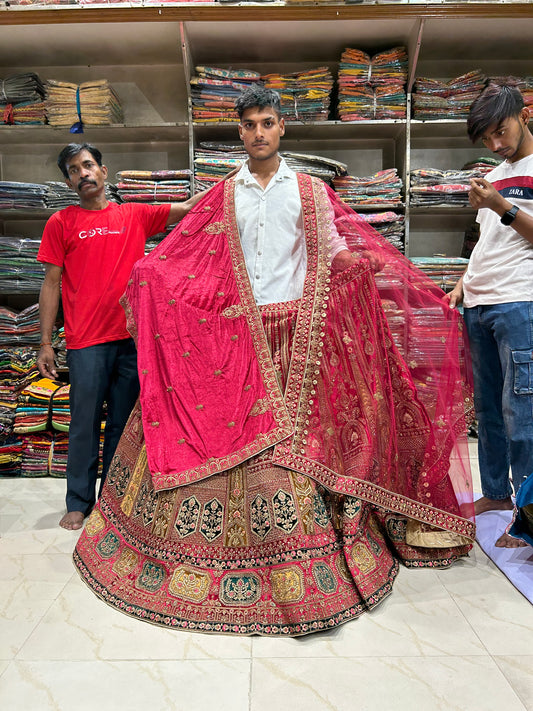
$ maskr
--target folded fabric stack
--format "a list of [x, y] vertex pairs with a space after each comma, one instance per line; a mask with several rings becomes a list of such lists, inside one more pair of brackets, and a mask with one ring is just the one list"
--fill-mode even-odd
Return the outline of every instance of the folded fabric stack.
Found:
[[38, 377], [36, 362], [37, 352], [29, 348], [2, 348], [0, 350], [0, 439], [12, 432], [15, 417], [19, 394], [32, 380]]
[[470, 106], [485, 86], [486, 76], [476, 69], [449, 81], [444, 81], [428, 78], [417, 78], [414, 87], [413, 97], [414, 118], [419, 120], [456, 119], [466, 119], [468, 115]]
[[248, 157], [241, 144], [230, 144], [214, 142], [201, 142], [199, 148], [195, 150], [194, 165], [195, 187], [195, 193], [211, 187], [231, 171], [239, 167], [246, 161]]
[[48, 432], [43, 432], [36, 434], [30, 434], [22, 436], [24, 447], [21, 465], [21, 476], [30, 478], [47, 476], [49, 473], [49, 463], [50, 451], [53, 440], [53, 434]]
[[28, 72], [11, 75], [0, 81], [0, 122], [6, 124], [44, 124], [46, 120], [44, 97], [45, 93], [44, 86], [37, 74], [33, 72]]
[[416, 169], [410, 172], [410, 201], [412, 206], [444, 206], [448, 205], [463, 206], [468, 206], [468, 195], [470, 188], [470, 179], [474, 177], [480, 177], [481, 173], [477, 169], [469, 170]]
[[354, 208], [362, 206], [372, 206], [393, 207], [402, 205], [401, 195], [402, 181], [398, 174], [397, 169], [393, 168], [380, 171], [372, 175], [364, 177], [349, 176], [340, 176], [333, 179], [334, 188], [344, 202]]
[[279, 92], [281, 99], [281, 109], [285, 120], [307, 122], [328, 120], [331, 95], [334, 83], [333, 76], [328, 67], [319, 67], [310, 70], [283, 75], [276, 73], [261, 76], [261, 78], [267, 88], [273, 89]]
[[0, 236], [0, 290], [4, 293], [37, 293], [40, 288], [44, 274], [44, 265], [36, 261], [36, 257], [40, 244], [40, 240], [25, 238], [18, 236]]
[[49, 457], [49, 472], [50, 476], [60, 478], [65, 478], [68, 454], [68, 434], [59, 432], [54, 434]]
[[24, 448], [24, 444], [21, 438], [17, 436], [10, 436], [0, 443], [0, 476], [8, 477], [21, 476], [22, 459]]
[[297, 172], [305, 173], [320, 178], [326, 182], [330, 183], [335, 176], [347, 175], [347, 165], [341, 162], [321, 156], [292, 152], [282, 152], [281, 154], [284, 158], [291, 169]]
[[62, 209], [71, 205], [79, 205], [79, 197], [76, 192], [67, 186], [65, 182], [49, 181], [46, 184], [48, 188], [46, 199], [46, 204], [49, 209], [58, 210]]
[[39, 432], [47, 429], [49, 421], [49, 416], [51, 401], [54, 392], [60, 388], [61, 384], [48, 378], [41, 378], [32, 382], [23, 389], [19, 396], [13, 431], [17, 433]]
[[190, 198], [191, 170], [185, 169], [183, 170], [161, 170], [157, 171], [141, 170], [127, 170], [118, 172], [116, 176], [116, 189], [118, 196], [122, 202], [160, 203], [171, 202], [181, 202]]
[[235, 70], [215, 67], [198, 66], [194, 68], [198, 75], [190, 78], [193, 120], [197, 122], [215, 123], [222, 122], [238, 122], [239, 118], [235, 108], [235, 102], [244, 89], [259, 82], [261, 78], [259, 73], [245, 69]]
[[53, 333], [52, 340], [53, 347], [55, 354], [55, 360], [57, 368], [65, 370], [67, 368], [67, 364], [66, 355], [67, 357], [66, 344], [64, 330], [64, 326], [61, 326], [58, 330]]
[[145, 255], [149, 254], [155, 247], [159, 245], [162, 240], [167, 236], [173, 227], [169, 225], [166, 231], [156, 234], [147, 239], [145, 243]]
[[484, 176], [502, 162], [501, 160], [493, 157], [482, 157], [469, 161], [463, 165], [461, 170], [466, 171], [472, 170], [478, 172], [482, 176]]
[[370, 224], [398, 250], [403, 252], [405, 247], [405, 219], [404, 215], [393, 211], [385, 211], [381, 212], [370, 212], [372, 213], [361, 212], [360, 217]]
[[61, 386], [55, 390], [51, 397], [51, 424], [53, 429], [58, 431], [67, 432], [69, 431], [71, 417], [70, 412], [69, 401], [70, 385], [66, 384]]
[[371, 56], [362, 50], [346, 48], [341, 56], [338, 75], [338, 114], [342, 121], [401, 119], [406, 117], [406, 89], [408, 62], [408, 56], [405, 47], [395, 47]]
[[4, 346], [33, 346], [38, 347], [40, 339], [39, 314], [39, 304], [34, 304], [19, 312], [5, 307], [0, 307], [0, 343]]
[[436, 283], [439, 287], [445, 291], [453, 289], [457, 282], [464, 272], [468, 264], [468, 259], [458, 257], [436, 256], [431, 257], [414, 257], [410, 260]]
[[49, 80], [46, 84], [46, 110], [49, 124], [61, 127], [76, 128], [76, 132], [81, 132], [84, 126], [98, 126], [119, 123], [123, 122], [123, 114], [120, 100], [106, 79], [85, 82], [79, 85], [68, 82]]
[[0, 209], [42, 209], [46, 208], [46, 197], [48, 190], [46, 185], [34, 183], [28, 183], [9, 181], [0, 181]]

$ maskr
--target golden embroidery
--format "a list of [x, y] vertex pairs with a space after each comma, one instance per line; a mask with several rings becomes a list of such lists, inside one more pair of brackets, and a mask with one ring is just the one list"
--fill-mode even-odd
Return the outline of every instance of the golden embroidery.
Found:
[[225, 318], [232, 319], [236, 318], [243, 315], [243, 309], [241, 305], [237, 304], [227, 307], [223, 310], [222, 314]]
[[[259, 399], [255, 402], [249, 414], [253, 417], [268, 412], [270, 409], [270, 405], [267, 397]], [[250, 387], [249, 386], [245, 386], [245, 390]]]
[[233, 341], [237, 341], [238, 339], [238, 335], [235, 334], [231, 336], [231, 340]]
[[246, 511], [245, 513], [244, 474], [243, 467], [236, 467], [231, 472], [231, 474], [228, 478], [228, 498], [227, 517], [225, 539], [224, 545], [228, 547], [243, 547], [248, 545], [248, 538], [245, 523]]
[[204, 405], [203, 404], [199, 404], [197, 405], [196, 406], [196, 410], [202, 410], [204, 409]]
[[135, 500], [137, 496], [144, 472], [147, 465], [146, 445], [143, 444], [135, 465], [135, 468], [124, 497], [121, 507], [122, 511], [128, 516], [130, 516]]
[[121, 552], [119, 557], [112, 567], [113, 571], [120, 577], [124, 577], [133, 571], [137, 565], [139, 560], [139, 555], [129, 548], [124, 548]]
[[309, 479], [305, 476], [295, 471], [290, 473], [300, 512], [300, 521], [306, 535], [310, 535], [314, 533], [314, 515], [313, 500], [314, 490]]
[[90, 537], [94, 536], [105, 528], [105, 521], [103, 517], [97, 509], [94, 509], [90, 515], [87, 521], [85, 528], [85, 533]]
[[209, 255], [214, 255], [216, 254], [216, 250], [212, 249], [213, 250], [209, 250]]
[[222, 234], [225, 230], [224, 222], [219, 221], [211, 223], [205, 227], [205, 232], [209, 234]]
[[208, 574], [194, 569], [189, 566], [179, 566], [176, 569], [169, 583], [169, 592], [176, 597], [192, 602], [199, 603], [205, 600], [208, 595], [211, 582]]
[[161, 260], [165, 260], [167, 259], [167, 255], [160, 255], [159, 258]]
[[301, 570], [294, 568], [284, 568], [272, 571], [271, 577], [272, 597], [276, 602], [283, 603], [296, 602], [302, 600], [304, 595], [303, 576]]
[[174, 504], [178, 491], [176, 489], [169, 491], [159, 492], [157, 509], [154, 518], [152, 533], [159, 538], [165, 538], [168, 530], [174, 506]]
[[191, 280], [196, 278], [197, 277], [193, 274], [189, 274], [187, 278]]
[[149, 283], [146, 281], [142, 281], [138, 284], [141, 286], [145, 286]]
[[377, 564], [368, 548], [361, 542], [356, 542], [350, 554], [352, 560], [362, 574], [367, 574], [376, 568]]

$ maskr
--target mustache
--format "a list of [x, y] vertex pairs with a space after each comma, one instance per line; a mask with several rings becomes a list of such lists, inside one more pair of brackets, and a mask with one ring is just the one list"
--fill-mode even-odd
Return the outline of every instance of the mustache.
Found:
[[96, 185], [96, 181], [86, 179], [82, 179], [78, 184], [78, 189], [81, 189], [82, 186], [86, 184], [91, 184]]

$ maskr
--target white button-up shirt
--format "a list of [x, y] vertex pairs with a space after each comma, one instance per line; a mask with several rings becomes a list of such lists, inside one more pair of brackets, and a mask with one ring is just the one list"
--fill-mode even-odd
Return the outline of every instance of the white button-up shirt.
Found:
[[[307, 260], [301, 203], [296, 173], [281, 159], [279, 169], [264, 189], [251, 174], [246, 162], [235, 177], [235, 198], [237, 222], [246, 265], [256, 302], [260, 305], [284, 302], [301, 298], [307, 265]], [[332, 258], [347, 245], [337, 233], [332, 223], [332, 241], [331, 250]]]

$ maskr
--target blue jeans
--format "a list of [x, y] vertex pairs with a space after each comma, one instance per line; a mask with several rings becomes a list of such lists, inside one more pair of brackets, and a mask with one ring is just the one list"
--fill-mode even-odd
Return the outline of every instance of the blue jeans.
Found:
[[107, 402], [107, 417], [104, 434], [103, 461], [103, 472], [100, 487], [101, 491], [110, 463], [126, 422], [138, 396], [139, 390], [136, 349], [133, 339], [126, 339], [68, 351], [67, 356], [71, 386], [70, 397], [71, 424], [69, 431], [69, 442], [67, 468], [67, 493], [66, 497], [67, 511], [80, 511], [86, 515], [93, 508], [96, 499], [95, 492], [99, 459], [100, 432], [103, 404]]
[[509, 478], [509, 466], [511, 470], [515, 495], [521, 484], [533, 471], [533, 302], [513, 302], [464, 309], [464, 318], [469, 337], [474, 377], [474, 401], [478, 424], [478, 452], [483, 496], [499, 501], [508, 497], [512, 494]]

